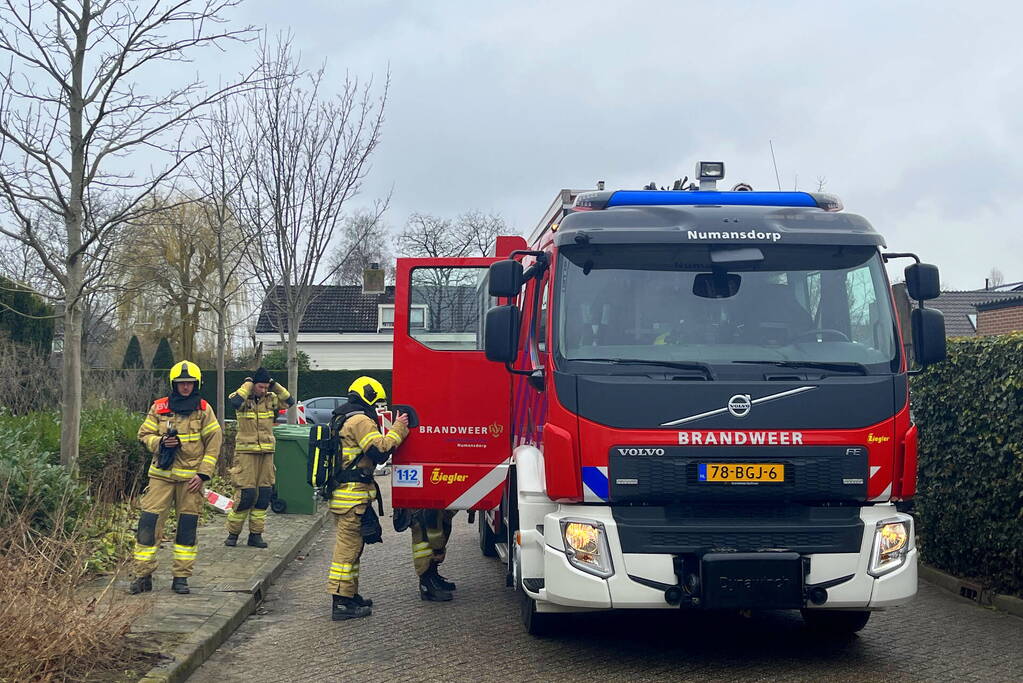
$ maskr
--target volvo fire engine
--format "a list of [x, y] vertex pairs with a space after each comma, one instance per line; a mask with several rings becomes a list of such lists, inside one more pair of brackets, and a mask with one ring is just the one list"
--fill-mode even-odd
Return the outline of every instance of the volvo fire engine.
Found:
[[480, 515], [480, 548], [507, 562], [506, 580], [521, 595], [523, 625], [534, 635], [555, 630], [562, 613], [609, 609], [798, 610], [814, 628], [847, 633], [864, 627], [872, 611], [906, 603], [918, 590], [914, 520], [895, 506], [914, 497], [918, 432], [910, 419], [907, 352], [885, 264], [896, 257], [914, 260], [905, 270], [906, 291], [918, 303], [908, 320], [917, 369], [945, 358], [944, 323], [940, 313], [923, 305], [939, 293], [937, 269], [910, 254], [886, 252], [884, 239], [865, 218], [844, 211], [838, 198], [816, 192], [718, 191], [725, 164], [700, 162], [697, 183], [668, 190], [562, 192], [531, 238], [500, 237], [492, 258], [398, 259], [395, 309], [393, 395], [413, 411], [415, 428], [393, 460], [393, 506], [486, 511]]

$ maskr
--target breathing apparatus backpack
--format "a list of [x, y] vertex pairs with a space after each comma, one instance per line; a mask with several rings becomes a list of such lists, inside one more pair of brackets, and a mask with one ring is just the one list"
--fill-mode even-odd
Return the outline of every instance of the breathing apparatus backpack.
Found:
[[[312, 486], [317, 489], [324, 500], [329, 500], [335, 488], [340, 484], [352, 482], [371, 483], [375, 486], [377, 503], [380, 516], [384, 514], [380, 489], [372, 474], [366, 475], [357, 467], [361, 456], [353, 458], [347, 466], [344, 465], [341, 448], [341, 430], [348, 417], [362, 413], [355, 412], [333, 416], [328, 425], [315, 425], [310, 429], [307, 459], [307, 479]], [[377, 515], [370, 504], [362, 517], [362, 535], [366, 543], [382, 542], [382, 532]]]

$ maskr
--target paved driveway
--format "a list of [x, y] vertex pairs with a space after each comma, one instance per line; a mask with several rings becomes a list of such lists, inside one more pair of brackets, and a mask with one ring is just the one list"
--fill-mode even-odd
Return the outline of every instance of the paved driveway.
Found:
[[[875, 615], [862, 633], [843, 642], [823, 641], [805, 630], [798, 615], [771, 612], [748, 619], [673, 612], [573, 615], [563, 635], [539, 641], [521, 632], [516, 595], [504, 586], [501, 562], [480, 556], [474, 530], [459, 513], [443, 574], [458, 583], [455, 602], [442, 604], [420, 602], [410, 558], [409, 535], [394, 534], [385, 518], [385, 544], [369, 547], [363, 558], [361, 593], [377, 601], [371, 618], [334, 624], [329, 620], [330, 598], [322, 591], [333, 540], [332, 529], [323, 530], [304, 560], [296, 561], [270, 590], [260, 614], [252, 616], [193, 677], [195, 682], [269, 681], [585, 681], [590, 682], [680, 680], [912, 681], [926, 680], [1023, 681], [1023, 620], [962, 601], [925, 582], [911, 605]], [[272, 516], [269, 538], [273, 541]]]

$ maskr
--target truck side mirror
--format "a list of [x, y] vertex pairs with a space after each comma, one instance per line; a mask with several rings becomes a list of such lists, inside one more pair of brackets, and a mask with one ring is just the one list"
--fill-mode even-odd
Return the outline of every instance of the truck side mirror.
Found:
[[491, 308], [486, 314], [485, 323], [485, 354], [488, 360], [507, 363], [512, 363], [516, 360], [518, 353], [518, 345], [521, 316], [519, 309], [513, 305], [505, 305]]
[[939, 271], [936, 265], [921, 263], [915, 263], [905, 268], [905, 278], [908, 292], [911, 298], [918, 301], [923, 301], [937, 298], [940, 294], [940, 284]]
[[517, 297], [521, 291], [523, 283], [523, 267], [520, 262], [512, 259], [508, 259], [492, 263], [489, 268], [489, 281], [488, 288], [490, 297]]
[[914, 355], [918, 366], [923, 367], [940, 362], [946, 359], [947, 353], [944, 318], [941, 312], [934, 309], [925, 309], [917, 308], [911, 312], [911, 323]]

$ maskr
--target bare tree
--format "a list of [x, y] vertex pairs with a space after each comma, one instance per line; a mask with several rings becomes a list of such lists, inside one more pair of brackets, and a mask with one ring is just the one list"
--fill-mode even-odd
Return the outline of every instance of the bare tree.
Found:
[[245, 115], [222, 101], [200, 127], [204, 151], [197, 157], [193, 177], [205, 194], [201, 204], [211, 238], [215, 272], [198, 295], [214, 314], [216, 333], [217, 413], [219, 421], [223, 421], [225, 415], [227, 334], [232, 308], [255, 279], [254, 231], [244, 229], [238, 219], [243, 184], [252, 165], [251, 158], [239, 142]]
[[447, 257], [489, 256], [493, 248], [497, 236], [508, 231], [502, 216], [473, 210], [461, 214], [453, 219], [445, 219], [426, 214], [414, 213], [410, 216], [403, 231], [399, 236], [399, 250], [402, 256], [434, 258]]
[[992, 267], [987, 278], [989, 288], [997, 288], [1005, 283], [1005, 277], [1002, 271], [996, 267]]
[[[351, 199], [357, 195], [369, 170], [369, 159], [379, 143], [390, 77], [376, 96], [371, 81], [365, 84], [350, 75], [341, 83], [338, 95], [324, 94], [324, 68], [311, 73], [304, 73], [287, 39], [281, 38], [276, 44], [263, 46], [263, 86], [249, 93], [247, 150], [253, 165], [242, 187], [246, 225], [259, 237], [255, 242], [259, 260], [258, 276], [266, 294], [264, 304], [277, 322], [277, 329], [288, 351], [288, 389], [298, 395], [298, 337], [301, 320], [324, 283], [331, 281], [339, 266], [328, 267], [326, 261]], [[387, 204], [377, 203], [374, 224]], [[289, 421], [295, 422], [296, 410], [290, 410]]]
[[[452, 220], [418, 213], [412, 214], [399, 238], [399, 248], [402, 256], [431, 258], [487, 256], [492, 253], [498, 235], [507, 234], [506, 224], [499, 215], [473, 210], [461, 214]], [[428, 330], [452, 333], [476, 332], [475, 299], [478, 274], [475, 269], [444, 267], [416, 269], [411, 283], [413, 304], [425, 305], [427, 314], [424, 321]]]
[[[4, 212], [13, 218], [13, 225], [0, 222], [0, 232], [32, 249], [58, 283], [64, 304], [64, 342], [62, 388], [61, 462], [73, 469], [78, 452], [82, 398], [81, 350], [83, 297], [104, 278], [104, 249], [115, 230], [148, 210], [145, 200], [191, 155], [181, 144], [181, 129], [196, 118], [200, 109], [239, 89], [247, 79], [208, 92], [199, 80], [145, 94], [161, 64], [185, 61], [195, 49], [248, 37], [249, 30], [224, 27], [224, 16], [237, 0], [150, 0], [143, 4], [129, 0], [4, 0], [0, 18], [0, 53], [11, 65], [0, 76], [0, 200]], [[123, 171], [125, 157], [143, 152], [168, 154], [171, 160], [144, 179]], [[39, 233], [38, 211], [59, 219], [62, 229], [52, 244]], [[98, 214], [93, 208], [103, 198], [110, 210]]]
[[338, 243], [331, 257], [330, 268], [336, 271], [334, 283], [338, 285], [362, 285], [363, 270], [375, 263], [385, 270], [387, 281], [393, 281], [394, 271], [394, 257], [388, 245], [390, 229], [381, 221], [378, 212], [360, 209], [345, 218]]

